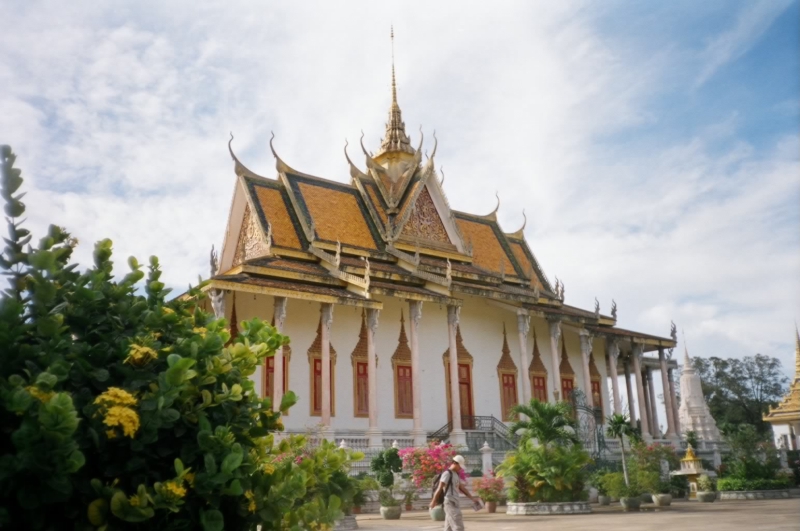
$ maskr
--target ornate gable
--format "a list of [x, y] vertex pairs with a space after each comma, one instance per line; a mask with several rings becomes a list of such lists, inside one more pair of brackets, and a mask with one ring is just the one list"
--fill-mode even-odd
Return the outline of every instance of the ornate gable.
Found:
[[243, 263], [248, 260], [270, 255], [271, 234], [265, 235], [258, 222], [257, 217], [252, 213], [249, 203], [245, 208], [244, 216], [240, 230], [233, 262], [234, 267]]
[[[457, 325], [456, 336], [456, 342], [457, 358], [458, 362], [472, 363], [473, 359], [472, 355], [469, 352], [464, 345], [460, 330], [460, 325]], [[444, 351], [443, 355], [443, 359], [446, 364], [449, 359], [449, 348]]]
[[423, 187], [413, 207], [413, 210], [408, 220], [403, 227], [400, 238], [410, 241], [420, 240], [424, 242], [430, 242], [452, 247], [452, 244], [442, 221], [427, 187]]

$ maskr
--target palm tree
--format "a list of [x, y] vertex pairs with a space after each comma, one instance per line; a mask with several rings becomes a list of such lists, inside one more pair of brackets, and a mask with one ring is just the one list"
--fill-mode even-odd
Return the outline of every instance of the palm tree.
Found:
[[528, 404], [521, 404], [514, 406], [511, 410], [512, 414], [524, 416], [525, 420], [518, 420], [511, 427], [511, 432], [515, 434], [521, 431], [521, 444], [533, 438], [538, 439], [539, 443], [546, 446], [550, 444], [578, 444], [577, 428], [570, 403], [564, 402], [558, 402], [553, 404], [532, 399]]
[[624, 437], [634, 435], [634, 431], [629, 422], [627, 415], [619, 414], [613, 414], [607, 418], [607, 429], [606, 433], [609, 437], [616, 438], [620, 440], [621, 453], [623, 470], [626, 486], [630, 485], [626, 461], [624, 446]]

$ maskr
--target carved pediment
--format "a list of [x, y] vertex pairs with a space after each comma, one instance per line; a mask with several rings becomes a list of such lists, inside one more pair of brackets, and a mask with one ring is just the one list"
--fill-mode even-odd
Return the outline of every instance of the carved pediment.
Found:
[[410, 217], [403, 227], [401, 237], [415, 242], [417, 239], [430, 241], [443, 244], [451, 244], [450, 239], [427, 187], [420, 192]]

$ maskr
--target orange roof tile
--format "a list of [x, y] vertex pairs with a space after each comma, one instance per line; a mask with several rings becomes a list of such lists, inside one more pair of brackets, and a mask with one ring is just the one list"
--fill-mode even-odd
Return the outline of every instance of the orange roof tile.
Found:
[[509, 241], [513, 253], [517, 260], [524, 270], [526, 276], [531, 276], [536, 287], [543, 290], [545, 288], [535, 272], [534, 266], [529, 259], [521, 243], [513, 241]]
[[504, 264], [504, 274], [509, 275], [515, 275], [515, 268], [503, 248], [490, 224], [457, 217], [456, 218], [458, 226], [465, 240], [472, 243], [473, 249], [473, 264], [490, 271], [499, 273], [501, 269], [500, 263]]
[[317, 185], [299, 181], [298, 186], [314, 225], [318, 238], [330, 241], [341, 241], [341, 243], [369, 249], [377, 249], [376, 244], [358, 202], [357, 196], [353, 193], [330, 187]]
[[385, 225], [388, 219], [380, 197], [377, 190], [375, 185], [371, 183], [364, 182], [364, 187], [367, 192], [370, 200], [378, 214], [382, 223]]
[[254, 188], [257, 200], [267, 219], [272, 226], [272, 235], [274, 244], [278, 246], [291, 248], [300, 249], [301, 245], [295, 228], [288, 211], [287, 206], [282, 193], [280, 190], [257, 185], [252, 188]]

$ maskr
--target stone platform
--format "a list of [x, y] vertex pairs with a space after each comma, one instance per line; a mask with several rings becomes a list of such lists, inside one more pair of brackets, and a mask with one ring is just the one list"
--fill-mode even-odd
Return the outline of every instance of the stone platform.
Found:
[[525, 515], [535, 516], [540, 515], [571, 515], [592, 514], [592, 509], [589, 502], [584, 502], [579, 501], [575, 502], [547, 503], [535, 502], [537, 503], [508, 503], [506, 511], [508, 515], [524, 516]]
[[768, 490], [746, 491], [721, 491], [719, 499], [722, 501], [729, 500], [752, 500], [775, 499], [787, 499], [791, 497], [788, 489], [782, 489], [780, 490]]

